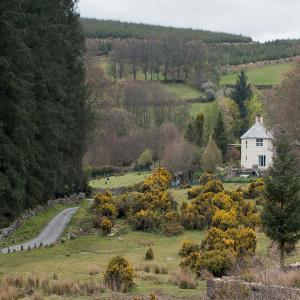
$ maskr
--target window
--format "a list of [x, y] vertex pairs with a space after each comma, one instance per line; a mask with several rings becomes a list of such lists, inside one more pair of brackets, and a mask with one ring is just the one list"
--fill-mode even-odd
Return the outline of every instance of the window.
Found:
[[266, 165], [266, 156], [264, 155], [259, 155], [258, 160], [258, 165], [261, 167], [265, 167]]
[[259, 138], [260, 139], [256, 139], [256, 146], [263, 146], [263, 139]]
[[246, 161], [247, 159], [247, 154], [246, 156]]
[[246, 148], [247, 150], [248, 142], [248, 141], [246, 141]]

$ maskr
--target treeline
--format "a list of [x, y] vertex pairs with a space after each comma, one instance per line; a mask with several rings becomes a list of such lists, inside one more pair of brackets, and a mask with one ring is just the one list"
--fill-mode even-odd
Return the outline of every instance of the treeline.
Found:
[[209, 62], [213, 64], [224, 65], [236, 65], [248, 63], [253, 62], [274, 60], [296, 56], [300, 55], [300, 40], [278, 40], [264, 43], [235, 44], [212, 44], [208, 45], [208, 49], [209, 57], [208, 55]]
[[86, 38], [94, 38], [105, 39], [109, 38], [118, 39], [118, 38], [125, 39], [137, 38], [138, 39], [158, 39], [162, 40], [171, 38], [175, 36], [186, 41], [197, 40], [201, 40], [206, 43], [247, 43], [252, 41], [251, 37], [246, 37], [241, 35], [218, 32], [214, 32], [205, 30], [197, 30], [186, 28], [179, 28], [162, 26], [124, 22], [109, 20], [102, 20], [87, 18], [81, 18], [81, 22], [83, 26]]
[[46, 201], [51, 197], [60, 196], [82, 189], [84, 184], [82, 173], [82, 159], [86, 146], [85, 140], [87, 128], [88, 107], [86, 101], [84, 79], [84, 68], [82, 58], [84, 50], [84, 38], [76, 9], [76, 0], [25, 0], [21, 1], [0, 1], [0, 49], [1, 53], [0, 66], [0, 205], [0, 226], [5, 225], [25, 208], [33, 207]]
[[131, 73], [133, 81], [137, 79], [138, 70], [142, 72], [145, 80], [160, 80], [161, 76], [165, 81], [170, 80], [174, 80], [188, 82], [192, 82], [195, 86], [199, 86], [207, 79], [209, 71], [213, 71], [207, 63], [207, 55], [206, 46], [200, 41], [195, 41], [185, 42], [176, 38], [167, 40], [142, 40], [136, 39], [114, 40], [111, 45], [111, 51], [109, 56], [110, 67], [110, 71], [115, 80], [118, 78], [122, 79], [126, 74]]

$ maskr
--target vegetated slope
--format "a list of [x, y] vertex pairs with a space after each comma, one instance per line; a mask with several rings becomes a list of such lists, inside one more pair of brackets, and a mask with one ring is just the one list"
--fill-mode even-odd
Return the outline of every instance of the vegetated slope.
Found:
[[263, 61], [268, 61], [297, 56], [300, 55], [300, 40], [274, 40], [276, 41], [265, 42], [267, 43], [229, 44], [218, 44], [216, 43], [208, 45], [208, 57], [211, 63], [221, 65], [237, 65], [254, 62]]
[[190, 40], [201, 40], [207, 43], [247, 43], [252, 41], [251, 37], [242, 36], [242, 35], [211, 31], [187, 28], [180, 28], [152, 25], [140, 23], [141, 24], [135, 23], [125, 22], [110, 20], [101, 20], [89, 18], [81, 18], [81, 22], [84, 30], [86, 38], [130, 38], [147, 39], [151, 38], [158, 39], [162, 39], [175, 37]]
[[[269, 66], [259, 67], [247, 70], [246, 73], [248, 77], [250, 83], [256, 85], [272, 85], [280, 83], [284, 77], [285, 74], [290, 70], [291, 70], [294, 64], [292, 63], [281, 63], [283, 64], [267, 65]], [[231, 73], [226, 75], [222, 76], [221, 81], [221, 85], [232, 84], [236, 83], [237, 73]]]

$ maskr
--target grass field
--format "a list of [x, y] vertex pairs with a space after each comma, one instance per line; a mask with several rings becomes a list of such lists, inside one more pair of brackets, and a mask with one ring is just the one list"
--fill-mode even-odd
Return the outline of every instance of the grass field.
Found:
[[[281, 64], [278, 64], [265, 66], [247, 70], [246, 73], [248, 77], [250, 83], [256, 85], [272, 85], [280, 83], [284, 77], [284, 76], [288, 71], [292, 69], [293, 65], [293, 63], [285, 63]], [[221, 81], [221, 85], [230, 84], [234, 84], [236, 81], [237, 73], [232, 73], [222, 76]]]
[[163, 85], [167, 91], [171, 92], [175, 94], [181, 99], [191, 99], [200, 97], [203, 94], [199, 90], [191, 86], [187, 85], [183, 83], [163, 83]]
[[104, 178], [91, 180], [89, 183], [92, 188], [107, 188], [107, 189], [120, 187], [125, 186], [130, 186], [143, 181], [151, 172], [132, 172], [134, 173], [129, 173], [124, 175], [118, 176], [113, 176], [109, 177], [109, 180], [108, 180]]

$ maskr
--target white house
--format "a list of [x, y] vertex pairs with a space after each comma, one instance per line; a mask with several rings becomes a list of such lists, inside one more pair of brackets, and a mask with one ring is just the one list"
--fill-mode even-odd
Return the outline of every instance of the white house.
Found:
[[257, 169], [264, 170], [273, 164], [272, 163], [274, 154], [273, 137], [272, 133], [266, 129], [263, 125], [263, 117], [259, 116], [256, 116], [255, 123], [245, 134], [241, 136], [241, 169]]

